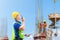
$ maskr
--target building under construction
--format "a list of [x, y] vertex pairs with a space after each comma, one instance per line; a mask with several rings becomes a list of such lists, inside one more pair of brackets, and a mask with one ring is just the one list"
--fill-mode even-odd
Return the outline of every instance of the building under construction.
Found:
[[[42, 28], [39, 28], [39, 26], [38, 25], [42, 24], [43, 23], [43, 21], [40, 21], [43, 20], [43, 16], [40, 16], [40, 14], [42, 14], [43, 15], [43, 12], [42, 13], [40, 13], [40, 0], [38, 0], [38, 14], [36, 19], [37, 19], [37, 31], [36, 31], [37, 33], [34, 35], [34, 40], [52, 40], [52, 33], [53, 33], [52, 29], [60, 28], [58, 26], [56, 26], [56, 24], [60, 20], [60, 14], [59, 13], [56, 13], [56, 2], [57, 0], [54, 0], [54, 13], [51, 13], [48, 15], [49, 20], [51, 20], [52, 23], [48, 25], [48, 29], [44, 32], [41, 29], [43, 29], [43, 25]], [[56, 33], [54, 35], [57, 36], [57, 30], [56, 30]], [[42, 20], [41, 17], [42, 17]], [[42, 11], [44, 11], [42, 10]]]

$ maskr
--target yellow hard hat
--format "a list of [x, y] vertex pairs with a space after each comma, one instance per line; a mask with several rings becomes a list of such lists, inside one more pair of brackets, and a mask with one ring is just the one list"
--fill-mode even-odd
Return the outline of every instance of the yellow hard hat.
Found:
[[19, 12], [13, 12], [12, 14], [12, 18], [16, 18], [17, 16], [18, 14], [19, 16]]

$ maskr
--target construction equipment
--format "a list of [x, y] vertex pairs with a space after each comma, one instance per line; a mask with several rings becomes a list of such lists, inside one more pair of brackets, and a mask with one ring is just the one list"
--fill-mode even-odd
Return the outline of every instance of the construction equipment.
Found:
[[56, 26], [57, 23], [60, 19], [60, 14], [56, 12], [56, 0], [54, 0], [54, 15], [53, 13], [49, 15], [49, 20], [53, 21], [52, 22], [49, 26], [49, 28], [54, 29], [52, 28], [56, 29], [56, 31], [54, 35], [57, 36], [58, 34], [57, 35], [58, 31], [57, 33], [57, 28], [60, 28], [60, 27]]
[[49, 21], [50, 19], [52, 23], [48, 26], [52, 28], [57, 28], [56, 24], [60, 19], [60, 14], [56, 12], [56, 1], [58, 0], [54, 0], [54, 13], [53, 13], [48, 16], [49, 17]]
[[50, 25], [50, 27], [56, 27], [56, 23], [60, 20], [60, 14], [54, 13], [56, 14], [50, 14], [49, 16], [49, 20], [53, 21], [52, 22]]

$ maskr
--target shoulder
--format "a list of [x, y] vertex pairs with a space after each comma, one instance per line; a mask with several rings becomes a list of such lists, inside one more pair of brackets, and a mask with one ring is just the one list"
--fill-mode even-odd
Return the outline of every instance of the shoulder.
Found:
[[14, 26], [20, 25], [21, 24], [15, 23], [14, 22]]
[[17, 23], [14, 23], [14, 28], [20, 29], [19, 28], [21, 25]]

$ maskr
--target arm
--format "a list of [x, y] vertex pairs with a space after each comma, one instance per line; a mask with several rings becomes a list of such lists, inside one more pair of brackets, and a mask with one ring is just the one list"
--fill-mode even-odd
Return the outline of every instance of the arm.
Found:
[[24, 30], [25, 28], [24, 24], [20, 26], [19, 29], [20, 30]]

